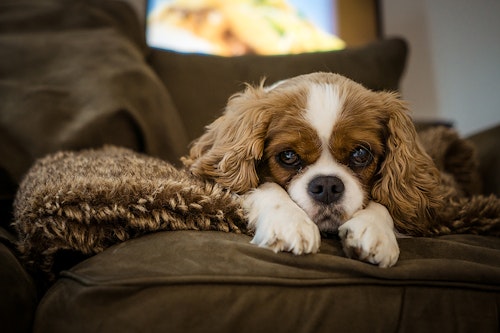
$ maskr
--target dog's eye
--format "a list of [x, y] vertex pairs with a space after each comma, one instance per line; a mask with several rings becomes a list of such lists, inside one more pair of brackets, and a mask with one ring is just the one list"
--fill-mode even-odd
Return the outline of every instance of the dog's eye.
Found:
[[362, 146], [358, 147], [351, 153], [350, 158], [350, 166], [356, 168], [360, 168], [365, 167], [370, 164], [373, 159], [373, 155], [369, 150]]
[[295, 167], [300, 166], [301, 162], [301, 160], [299, 156], [295, 151], [291, 150], [287, 150], [280, 153], [279, 153], [277, 157], [279, 162], [283, 165], [289, 167]]

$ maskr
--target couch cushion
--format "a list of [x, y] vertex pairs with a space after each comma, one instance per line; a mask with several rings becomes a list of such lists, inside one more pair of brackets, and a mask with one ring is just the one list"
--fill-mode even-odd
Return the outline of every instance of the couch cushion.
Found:
[[398, 240], [401, 248], [400, 260], [395, 267], [384, 269], [344, 257], [339, 239], [324, 239], [319, 254], [298, 256], [287, 253], [277, 253], [249, 244], [249, 236], [216, 232], [178, 231], [156, 233], [119, 244], [62, 273], [61, 277], [42, 299], [36, 318], [38, 331], [55, 332], [139, 332], [143, 331], [172, 332], [393, 332], [453, 332], [457, 331], [498, 332], [498, 303], [500, 299], [500, 238], [468, 235], [447, 236], [436, 238], [407, 238]]
[[[144, 40], [143, 30], [132, 8], [122, 1], [8, 0], [0, 2], [0, 97], [0, 142], [0, 168], [9, 181], [17, 181], [36, 158], [61, 149], [75, 149], [100, 146], [106, 143], [124, 146], [176, 161], [186, 150], [187, 142], [181, 121], [164, 86], [145, 61], [147, 49]], [[0, 192], [3, 197], [13, 193], [4, 193]]]
[[229, 96], [244, 88], [243, 83], [248, 82], [256, 84], [265, 76], [269, 83], [302, 74], [318, 71], [327, 71], [342, 74], [374, 90], [397, 90], [405, 66], [407, 50], [406, 43], [400, 39], [389, 39], [376, 42], [363, 47], [338, 51], [278, 56], [262, 56], [250, 55], [230, 58], [195, 54], [184, 54], [153, 49], [150, 61], [172, 95], [173, 100], [185, 122], [190, 140], [197, 138], [203, 131], [203, 127], [213, 121], [222, 110]]

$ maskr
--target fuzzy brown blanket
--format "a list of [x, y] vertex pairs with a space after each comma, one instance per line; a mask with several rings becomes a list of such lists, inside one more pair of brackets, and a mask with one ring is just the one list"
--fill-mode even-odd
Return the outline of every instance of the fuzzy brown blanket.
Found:
[[214, 230], [239, 233], [245, 230], [244, 216], [238, 199], [216, 184], [202, 181], [162, 160], [133, 152], [128, 149], [107, 146], [102, 149], [57, 153], [38, 160], [23, 180], [14, 203], [15, 225], [20, 236], [20, 248], [28, 267], [35, 272], [47, 272], [49, 280], [53, 278], [56, 257], [65, 251], [76, 252], [82, 255], [93, 255], [116, 243], [154, 231], [167, 230]]
[[[196, 178], [184, 169], [179, 170], [162, 160], [137, 153], [127, 149], [108, 146], [101, 149], [72, 152], [60, 152], [38, 160], [25, 177], [19, 188], [14, 205], [15, 225], [20, 238], [19, 248], [25, 259], [27, 266], [50, 280], [60, 268], [57, 259], [66, 252], [87, 256], [95, 254], [114, 244], [148, 233], [164, 230], [214, 230], [239, 233], [246, 232], [246, 222], [239, 198], [216, 184]], [[471, 196], [479, 193], [477, 167], [472, 145], [459, 137], [455, 131], [445, 128], [434, 128], [421, 133], [421, 141], [441, 171], [443, 182], [454, 191], [449, 206], [454, 212], [448, 228], [444, 228], [439, 233], [468, 233], [472, 224], [479, 233], [483, 229], [485, 234], [500, 235], [499, 223], [489, 223], [500, 219], [500, 200], [495, 197]]]

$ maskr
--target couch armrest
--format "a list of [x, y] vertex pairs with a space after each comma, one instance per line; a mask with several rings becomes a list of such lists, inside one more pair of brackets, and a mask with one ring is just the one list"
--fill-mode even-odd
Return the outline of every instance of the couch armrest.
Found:
[[500, 158], [498, 152], [498, 145], [500, 142], [500, 124], [497, 124], [496, 126], [489, 128], [471, 136], [467, 139], [471, 141], [476, 146], [479, 163], [479, 170], [482, 182], [483, 182], [483, 194], [495, 194], [500, 197], [500, 178], [499, 174], [500, 166]]
[[0, 295], [2, 295], [0, 299], [0, 325], [2, 332], [32, 332], [32, 323], [38, 301], [35, 283], [23, 267], [12, 249], [14, 238], [4, 229], [0, 226]]

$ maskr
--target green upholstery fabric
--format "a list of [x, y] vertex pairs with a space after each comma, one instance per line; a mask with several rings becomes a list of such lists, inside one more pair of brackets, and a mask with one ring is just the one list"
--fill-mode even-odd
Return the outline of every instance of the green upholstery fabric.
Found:
[[14, 238], [4, 229], [0, 227], [0, 331], [12, 333], [17, 332], [31, 332], [34, 315], [38, 300], [34, 281], [24, 269], [13, 250], [13, 243]]
[[167, 332], [424, 332], [498, 332], [498, 305], [500, 301], [500, 238], [467, 235], [447, 236], [434, 239], [414, 238], [399, 239], [402, 257], [395, 267], [387, 269], [345, 258], [338, 239], [323, 239], [320, 254], [297, 257], [288, 253], [276, 253], [249, 244], [249, 236], [214, 232], [178, 231], [152, 234], [117, 245], [65, 272], [44, 298], [38, 309], [36, 324], [40, 332], [142, 332], [146, 331]]
[[482, 180], [483, 193], [488, 194], [495, 194], [496, 196], [500, 196], [500, 174], [499, 170], [500, 162], [500, 157], [498, 153], [498, 145], [500, 141], [500, 124], [496, 125], [471, 136], [468, 139], [474, 144], [477, 149], [478, 160], [480, 161], [479, 166], [479, 170]]

